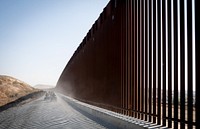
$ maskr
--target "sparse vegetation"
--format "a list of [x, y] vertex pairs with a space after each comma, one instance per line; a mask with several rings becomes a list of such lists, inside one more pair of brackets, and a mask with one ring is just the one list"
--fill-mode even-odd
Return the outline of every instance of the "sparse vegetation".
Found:
[[15, 84], [20, 84], [16, 81], [15, 80], [12, 84], [17, 85]]

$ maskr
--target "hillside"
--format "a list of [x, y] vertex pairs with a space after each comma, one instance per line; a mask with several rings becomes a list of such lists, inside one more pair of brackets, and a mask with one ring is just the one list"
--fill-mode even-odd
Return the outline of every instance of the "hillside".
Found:
[[28, 94], [32, 93], [36, 91], [38, 91], [38, 89], [36, 89], [25, 83], [19, 80], [9, 76], [0, 75], [0, 106], [4, 105], [17, 99]]

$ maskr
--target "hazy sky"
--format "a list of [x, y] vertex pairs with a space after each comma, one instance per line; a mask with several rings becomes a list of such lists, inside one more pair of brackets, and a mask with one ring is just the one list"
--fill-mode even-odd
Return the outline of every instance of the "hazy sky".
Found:
[[64, 68], [74, 52], [85, 36], [92, 25], [99, 16], [103, 9], [107, 4], [109, 0], [0, 0], [0, 74], [12, 76], [19, 79], [24, 81], [33, 86], [37, 84], [41, 84], [56, 85], [58, 79]]

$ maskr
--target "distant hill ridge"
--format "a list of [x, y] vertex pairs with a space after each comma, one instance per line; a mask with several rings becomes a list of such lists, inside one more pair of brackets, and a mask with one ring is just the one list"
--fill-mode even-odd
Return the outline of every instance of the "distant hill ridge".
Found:
[[28, 94], [32, 93], [36, 91], [38, 91], [38, 89], [32, 87], [26, 83], [22, 81], [12, 77], [4, 75], [0, 75], [0, 106], [4, 105], [17, 99]]
[[42, 84], [38, 84], [33, 87], [39, 89], [44, 89], [42, 90], [48, 89], [55, 88], [55, 86], [51, 85]]

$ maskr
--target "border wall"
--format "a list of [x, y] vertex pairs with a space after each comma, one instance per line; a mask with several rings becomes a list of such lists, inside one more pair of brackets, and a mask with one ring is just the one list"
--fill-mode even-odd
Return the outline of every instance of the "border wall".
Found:
[[111, 0], [100, 15], [79, 46], [71, 58], [60, 77], [58, 81], [56, 89], [64, 94], [85, 102], [146, 121], [173, 128], [200, 128], [199, 124], [200, 117], [198, 101], [200, 98], [198, 94], [199, 90], [199, 55], [197, 43], [199, 43], [198, 30], [195, 26], [199, 23], [197, 11], [199, 3], [195, 0]]

